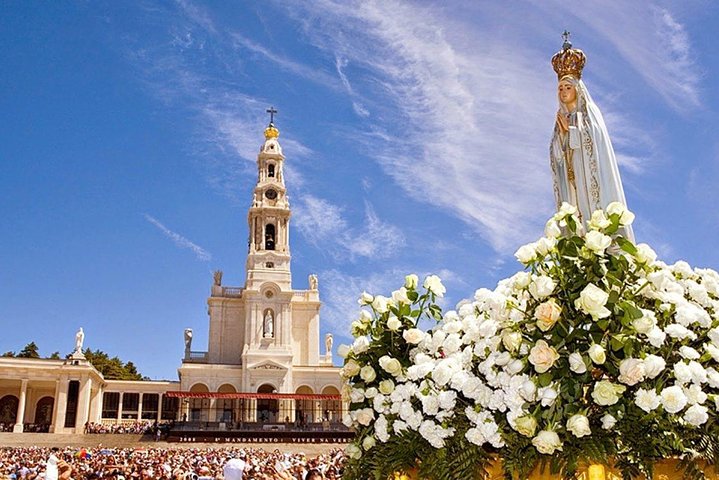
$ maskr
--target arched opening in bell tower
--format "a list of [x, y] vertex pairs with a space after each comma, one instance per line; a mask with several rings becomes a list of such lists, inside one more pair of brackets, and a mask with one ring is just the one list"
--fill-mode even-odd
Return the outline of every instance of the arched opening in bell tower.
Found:
[[269, 164], [268, 167], [268, 177], [271, 178], [275, 177], [275, 165], [273, 164]]
[[276, 230], [274, 224], [267, 224], [265, 228], [265, 250], [275, 250], [275, 240]]

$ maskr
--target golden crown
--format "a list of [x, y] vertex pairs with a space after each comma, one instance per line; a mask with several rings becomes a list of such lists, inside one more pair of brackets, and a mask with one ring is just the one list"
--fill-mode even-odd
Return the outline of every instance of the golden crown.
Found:
[[269, 140], [271, 138], [277, 138], [279, 135], [279, 130], [275, 127], [273, 123], [270, 123], [266, 129], [264, 131], [265, 138]]
[[586, 56], [581, 50], [573, 48], [571, 43], [568, 38], [570, 33], [565, 31], [563, 35], [564, 41], [562, 49], [553, 56], [551, 62], [554, 70], [560, 80], [565, 76], [569, 75], [577, 79], [581, 78], [582, 71], [586, 62]]

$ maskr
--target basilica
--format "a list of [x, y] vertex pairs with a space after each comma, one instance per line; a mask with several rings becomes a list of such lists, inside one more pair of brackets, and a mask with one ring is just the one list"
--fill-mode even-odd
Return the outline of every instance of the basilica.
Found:
[[331, 333], [320, 339], [320, 297], [318, 276], [309, 275], [306, 289], [293, 290], [289, 228], [291, 213], [283, 173], [285, 160], [279, 140], [279, 132], [271, 117], [257, 159], [257, 180], [248, 214], [249, 237], [245, 284], [241, 287], [223, 285], [221, 271], [215, 271], [208, 301], [209, 338], [206, 350], [194, 349], [192, 329], [184, 330], [185, 350], [177, 381], [123, 381], [106, 379], [81, 354], [84, 337], [78, 337], [74, 353], [65, 360], [16, 358], [0, 358], [0, 426], [18, 433], [29, 430], [79, 434], [88, 423], [114, 424], [141, 421], [172, 421], [191, 429], [230, 430], [237, 428], [278, 429], [290, 425], [305, 428], [331, 428], [339, 423], [344, 407], [341, 401], [339, 368], [333, 366]]

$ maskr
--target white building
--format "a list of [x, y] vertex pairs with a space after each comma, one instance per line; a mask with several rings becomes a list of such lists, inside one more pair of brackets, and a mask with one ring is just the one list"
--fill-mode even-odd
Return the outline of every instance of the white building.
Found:
[[258, 177], [248, 215], [249, 236], [245, 286], [241, 287], [222, 286], [222, 271], [216, 272], [208, 301], [209, 335], [207, 351], [192, 351], [192, 330], [185, 330], [185, 354], [179, 371], [179, 382], [105, 380], [81, 355], [65, 360], [0, 358], [0, 424], [12, 425], [14, 431], [22, 431], [27, 424], [44, 425], [54, 432], [81, 432], [85, 422], [118, 422], [167, 419], [222, 423], [261, 422], [290, 422], [313, 423], [325, 420], [339, 421], [341, 406], [339, 399], [341, 381], [338, 368], [332, 365], [332, 335], [320, 341], [320, 300], [317, 277], [310, 274], [307, 290], [293, 290], [292, 285], [289, 227], [291, 212], [284, 181], [283, 169], [285, 158], [278, 140], [279, 132], [272, 122], [265, 130], [265, 140], [257, 157]]

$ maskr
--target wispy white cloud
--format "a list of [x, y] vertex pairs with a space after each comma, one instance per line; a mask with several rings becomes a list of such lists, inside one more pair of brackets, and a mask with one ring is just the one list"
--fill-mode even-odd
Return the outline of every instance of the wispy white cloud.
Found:
[[353, 109], [357, 115], [364, 117], [368, 117], [370, 114], [368, 110], [358, 101], [353, 99], [356, 95], [353, 90], [349, 80], [343, 70], [343, 68], [347, 66], [347, 60], [339, 56], [335, 56], [335, 64], [337, 72], [345, 89], [350, 97], [353, 98], [352, 103]]
[[144, 218], [149, 222], [156, 227], [166, 236], [172, 240], [177, 247], [191, 250], [195, 255], [198, 260], [208, 262], [212, 259], [212, 255], [208, 251], [179, 234], [169, 229], [159, 221], [153, 217], [147, 214], [144, 214]]
[[364, 220], [355, 227], [350, 227], [344, 216], [342, 208], [326, 200], [317, 197], [311, 194], [304, 194], [299, 202], [294, 204], [294, 224], [303, 236], [311, 243], [330, 253], [336, 258], [347, 257], [352, 260], [358, 257], [377, 259], [386, 258], [392, 255], [405, 244], [405, 236], [399, 228], [380, 219], [370, 204], [366, 202]]

